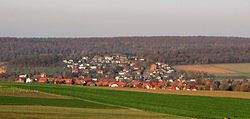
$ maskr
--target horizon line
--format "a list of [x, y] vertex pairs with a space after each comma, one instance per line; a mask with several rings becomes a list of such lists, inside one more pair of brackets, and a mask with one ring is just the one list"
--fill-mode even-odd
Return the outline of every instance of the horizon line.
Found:
[[142, 37], [146, 38], [153, 37], [213, 37], [230, 38], [250, 38], [250, 37], [244, 36], [231, 36], [223, 35], [225, 36], [221, 35], [118, 35], [116, 36], [0, 36], [0, 38], [22, 38], [20, 39], [27, 38], [59, 38], [57, 39], [64, 38], [75, 38], [73, 39], [82, 38], [125, 38]]

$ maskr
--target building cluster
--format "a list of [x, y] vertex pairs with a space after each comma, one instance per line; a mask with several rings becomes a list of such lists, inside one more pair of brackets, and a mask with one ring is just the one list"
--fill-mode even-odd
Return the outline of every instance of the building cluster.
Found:
[[65, 63], [65, 67], [71, 70], [72, 72], [72, 76], [73, 78], [77, 77], [78, 78], [79, 77], [83, 79], [90, 79], [95, 81], [100, 80], [107, 80], [107, 79], [111, 80], [127, 82], [134, 80], [143, 81], [149, 81], [154, 79], [161, 80], [165, 80], [169, 79], [169, 77], [175, 70], [170, 66], [168, 64], [162, 63], [156, 62], [158, 63], [152, 63], [150, 67], [150, 65], [147, 61], [146, 63], [144, 58], [140, 58], [136, 56], [116, 55], [107, 55], [103, 56], [95, 56], [91, 58], [87, 57], [82, 57], [82, 59], [76, 61], [72, 59], [62, 61]]
[[[40, 77], [30, 77], [25, 74], [18, 77], [16, 81], [19, 82], [29, 83], [33, 82], [42, 83], [65, 84], [92, 86], [120, 87], [142, 88], [149, 89], [157, 89], [180, 90], [190, 90], [194, 91], [199, 90], [220, 90], [224, 89], [227, 90], [232, 84], [232, 82], [223, 82], [219, 81], [215, 82], [210, 79], [189, 79], [184, 75], [179, 73], [171, 66], [167, 64], [158, 62], [149, 63], [146, 59], [137, 56], [123, 55], [106, 55], [104, 56], [95, 56], [91, 57], [83, 56], [80, 60], [68, 59], [62, 60], [65, 66], [65, 70], [68, 70], [70, 75], [65, 75], [61, 77], [52, 77], [46, 76], [46, 73], [41, 73]], [[246, 83], [238, 82], [237, 84], [245, 86]], [[241, 90], [239, 86], [237, 90]], [[250, 90], [247, 87], [246, 90]]]

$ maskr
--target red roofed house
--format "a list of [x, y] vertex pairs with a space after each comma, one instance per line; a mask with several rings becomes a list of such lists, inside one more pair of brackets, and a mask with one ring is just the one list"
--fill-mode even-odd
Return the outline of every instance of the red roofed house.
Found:
[[38, 81], [40, 83], [45, 83], [49, 80], [46, 78], [39, 78]]
[[78, 79], [77, 79], [75, 83], [77, 85], [82, 85], [86, 83], [84, 80]]
[[64, 83], [64, 80], [62, 79], [58, 79], [60, 78], [54, 80], [55, 85], [56, 84], [60, 84]]
[[7, 71], [2, 68], [0, 68], [0, 74], [2, 74], [7, 73], [5, 72]]
[[103, 86], [103, 81], [98, 81], [94, 84], [96, 84], [96, 86]]
[[136, 81], [132, 81], [131, 83], [134, 88], [138, 87], [141, 83], [142, 82]]
[[72, 84], [73, 82], [73, 80], [71, 79], [64, 79], [66, 85], [67, 84]]
[[17, 78], [16, 82], [20, 83], [24, 83], [26, 79], [27, 78]]
[[78, 68], [73, 68], [72, 71], [72, 73], [78, 73], [79, 72]]
[[157, 69], [157, 65], [156, 64], [152, 64], [151, 66], [151, 70], [156, 70]]
[[124, 82], [117, 82], [118, 86], [121, 87], [125, 87], [126, 85], [126, 83]]

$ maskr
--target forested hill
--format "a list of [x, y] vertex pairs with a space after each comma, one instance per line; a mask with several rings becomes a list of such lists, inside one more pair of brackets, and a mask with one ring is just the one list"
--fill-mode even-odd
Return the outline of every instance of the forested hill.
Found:
[[35, 63], [48, 64], [53, 63], [59, 61], [61, 57], [79, 57], [83, 55], [100, 55], [117, 53], [124, 54], [131, 54], [140, 56], [148, 59], [148, 61], [158, 61], [173, 64], [197, 64], [220, 63], [235, 63], [250, 62], [250, 38], [226, 37], [204, 37], [200, 36], [194, 37], [165, 37], [121, 37], [99, 38], [4, 38], [0, 38], [0, 61], [17, 61], [20, 63], [29, 59], [35, 66]]

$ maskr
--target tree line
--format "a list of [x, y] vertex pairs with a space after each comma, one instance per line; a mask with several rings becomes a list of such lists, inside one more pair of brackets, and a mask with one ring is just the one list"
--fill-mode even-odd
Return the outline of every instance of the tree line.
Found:
[[122, 54], [126, 54], [137, 55], [146, 59], [150, 62], [154, 62], [157, 61], [167, 63], [174, 65], [179, 64], [199, 64], [222, 63], [241, 63], [250, 62], [250, 38], [232, 37], [216, 37], [194, 36], [187, 37], [169, 36], [160, 36], [156, 37], [116, 37], [94, 38], [25, 38], [3, 37], [0, 38], [0, 62], [11, 62], [17, 65], [32, 65], [44, 66], [56, 64], [61, 61], [62, 58], [78, 58], [85, 55], [91, 56], [98, 55], [113, 54], [117, 53]]

